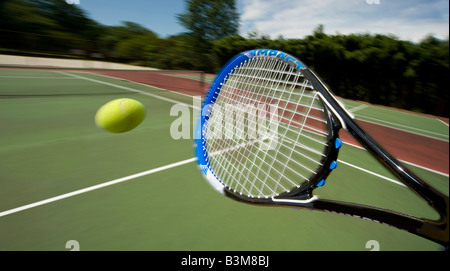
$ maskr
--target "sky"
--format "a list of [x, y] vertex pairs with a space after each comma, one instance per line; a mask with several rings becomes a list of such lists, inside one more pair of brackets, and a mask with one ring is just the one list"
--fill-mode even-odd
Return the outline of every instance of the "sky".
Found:
[[[449, 39], [449, 0], [444, 0], [236, 0], [236, 4], [240, 17], [240, 27], [239, 34], [245, 37], [251, 32], [256, 32], [262, 35], [269, 35], [272, 39], [281, 36], [285, 38], [302, 38], [311, 34], [321, 23], [324, 27], [324, 32], [328, 34], [344, 34], [361, 33], [393, 35], [400, 39], [418, 42], [429, 34], [442, 39]], [[79, 7], [86, 11], [91, 18], [105, 25], [118, 25], [125, 21], [130, 21], [138, 23], [155, 32], [161, 37], [165, 37], [187, 31], [177, 22], [176, 15], [184, 12], [186, 8], [186, 0], [66, 0], [66, 2], [79, 2]]]

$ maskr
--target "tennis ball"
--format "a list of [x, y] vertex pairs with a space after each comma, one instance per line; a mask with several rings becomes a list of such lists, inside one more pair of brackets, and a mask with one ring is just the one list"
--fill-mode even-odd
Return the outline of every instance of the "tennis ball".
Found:
[[135, 100], [126, 98], [121, 98], [119, 99], [113, 100], [100, 107], [95, 116], [95, 122], [97, 126], [106, 130], [112, 133], [121, 133], [129, 131], [135, 128], [144, 120], [146, 112], [145, 108], [143, 104]]

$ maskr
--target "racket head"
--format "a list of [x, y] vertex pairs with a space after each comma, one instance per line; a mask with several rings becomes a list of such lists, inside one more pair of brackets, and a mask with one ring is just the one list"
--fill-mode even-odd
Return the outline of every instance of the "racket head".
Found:
[[[311, 198], [314, 189], [324, 184], [327, 176], [337, 165], [337, 156], [342, 143], [338, 136], [338, 132], [341, 127], [335, 116], [322, 97], [302, 74], [302, 70], [307, 69], [306, 65], [291, 55], [277, 50], [267, 49], [257, 49], [240, 53], [228, 62], [219, 72], [203, 102], [196, 133], [195, 150], [199, 166], [209, 183], [218, 191], [233, 198], [249, 202], [273, 203], [273, 199], [293, 198], [306, 199]], [[272, 129], [267, 127], [274, 123]]]

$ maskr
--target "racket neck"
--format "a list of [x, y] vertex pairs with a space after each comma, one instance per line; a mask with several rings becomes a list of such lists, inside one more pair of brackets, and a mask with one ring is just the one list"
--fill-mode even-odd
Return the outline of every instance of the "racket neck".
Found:
[[443, 194], [432, 187], [411, 171], [386, 150], [361, 127], [357, 124], [344, 108], [340, 104], [334, 96], [323, 83], [314, 73], [307, 69], [302, 70], [305, 75], [311, 82], [319, 93], [325, 98], [328, 104], [332, 107], [332, 111], [339, 115], [338, 118], [345, 122], [341, 125], [346, 128], [359, 143], [364, 147], [382, 164], [399, 178], [402, 182], [413, 190], [426, 200], [430, 206], [431, 206], [443, 216], [448, 218], [448, 197]]

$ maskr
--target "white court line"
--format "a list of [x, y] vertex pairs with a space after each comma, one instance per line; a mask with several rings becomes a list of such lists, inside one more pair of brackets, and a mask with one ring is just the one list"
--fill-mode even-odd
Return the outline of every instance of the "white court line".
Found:
[[439, 121], [448, 127], [449, 127], [449, 124], [448, 124], [440, 119], [436, 119]]
[[[448, 140], [437, 137], [434, 136], [437, 136], [448, 137], [448, 135], [440, 133], [430, 131], [414, 127], [392, 122], [371, 117], [362, 115], [356, 115], [355, 117], [358, 119], [363, 120], [367, 122], [394, 129], [411, 133], [444, 141], [448, 142]], [[370, 106], [366, 104], [362, 104], [356, 107], [346, 110], [352, 113], [359, 111], [368, 107]], [[436, 120], [437, 120], [443, 123], [447, 126], [448, 126], [448, 124], [441, 120], [436, 118]], [[426, 135], [422, 133], [426, 133], [431, 135]], [[380, 123], [384, 123], [388, 125], [385, 125]], [[415, 132], [410, 130], [414, 130], [418, 132]], [[407, 130], [400, 129], [404, 128]]]
[[361, 110], [368, 107], [369, 106], [365, 104], [361, 104], [363, 105], [360, 105], [356, 107], [352, 108], [346, 111], [348, 111], [352, 113], [356, 112], [357, 111]]
[[[88, 192], [112, 185], [130, 180], [147, 175], [162, 171], [179, 166], [193, 162], [197, 160], [197, 158], [192, 158], [181, 161], [150, 170], [135, 174], [89, 187], [71, 192], [40, 201], [19, 207], [12, 209], [6, 211], [0, 212], [0, 217], [15, 213], [56, 201]], [[387, 177], [357, 166], [339, 159], [338, 158], [338, 162], [354, 168], [361, 171], [401, 186], [406, 187], [403, 183]], [[350, 145], [360, 148], [361, 147], [351, 144]]]
[[128, 176], [96, 185], [57, 196], [44, 200], [33, 203], [12, 209], [6, 211], [0, 212], [0, 217], [15, 213], [32, 208], [63, 199], [95, 190], [98, 189], [116, 184], [147, 175], [162, 171], [196, 161], [196, 158], [191, 158], [185, 160], [170, 164], [160, 167], [139, 173]]
[[[60, 200], [85, 193], [102, 188], [123, 182], [165, 170], [176, 167], [193, 162], [197, 160], [196, 157], [170, 164], [146, 171], [117, 179], [96, 185], [74, 191], [47, 199], [15, 208], [6, 211], [0, 212], [0, 217], [1, 217], [19, 212]], [[354, 168], [361, 171], [366, 173], [388, 181], [398, 185], [406, 187], [403, 183], [373, 172], [362, 168], [341, 160], [338, 160], [338, 162]]]
[[[357, 119], [376, 124], [380, 126], [386, 127], [418, 135], [435, 139], [448, 142], [448, 140], [436, 137], [431, 135], [426, 135], [422, 133], [425, 133], [431, 134], [445, 137], [449, 135], [447, 135], [422, 129], [409, 126], [391, 122], [374, 118], [366, 116], [360, 115], [356, 115]], [[394, 126], [404, 127], [404, 128], [408, 129], [412, 129], [417, 131], [419, 132], [416, 132], [410, 131], [395, 127]], [[388, 124], [388, 125], [383, 124], [379, 123], [382, 122]], [[371, 120], [373, 121], [368, 121]]]
[[157, 95], [147, 92], [135, 89], [106, 82], [78, 75], [68, 73], [60, 71], [54, 71], [57, 73], [62, 74], [80, 79], [81, 79], [106, 85], [113, 87], [127, 90], [138, 93], [158, 99], [172, 103], [178, 104], [182, 104], [188, 106], [188, 107], [198, 109], [198, 108], [190, 104], [184, 103], [168, 98]]
[[[397, 159], [401, 162], [430, 172], [449, 178], [449, 174], [448, 174], [435, 170], [421, 166], [414, 163], [399, 159]], [[371, 174], [392, 182], [405, 186], [403, 183], [398, 182], [394, 180], [380, 175], [372, 172], [370, 172]], [[343, 141], [344, 144], [357, 148], [361, 150], [368, 151], [365, 148], [351, 143]], [[350, 166], [361, 170], [367, 172], [367, 170], [361, 168], [347, 162], [340, 160], [338, 160]]]
[[[412, 166], [423, 169], [436, 174], [441, 175], [445, 177], [449, 177], [449, 174], [444, 173], [439, 171], [424, 167], [425, 166], [421, 166], [414, 163], [399, 159], [398, 159], [400, 162], [411, 165]], [[357, 148], [361, 150], [368, 151], [365, 148], [351, 143], [343, 141], [344, 144]]]
[[354, 168], [367, 173], [383, 179], [401, 186], [407, 187], [407, 186], [400, 182], [384, 176], [373, 172], [360, 167], [354, 165], [344, 161], [338, 159], [338, 162], [340, 162], [346, 165]]
[[[111, 76], [102, 74], [87, 72], [83, 72], [90, 75], [94, 75], [102, 77], [110, 78], [115, 80], [119, 80], [126, 81], [131, 83], [153, 88], [157, 89], [162, 90], [173, 93], [178, 95], [182, 95], [182, 96], [198, 98], [198, 96], [194, 96], [187, 94], [175, 91], [162, 88], [158, 87], [148, 84], [141, 83], [126, 79], [118, 77]], [[80, 73], [84, 71], [82, 71], [77, 72]]]

